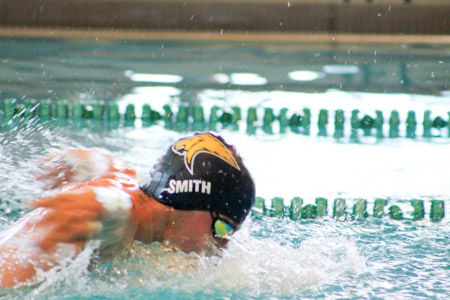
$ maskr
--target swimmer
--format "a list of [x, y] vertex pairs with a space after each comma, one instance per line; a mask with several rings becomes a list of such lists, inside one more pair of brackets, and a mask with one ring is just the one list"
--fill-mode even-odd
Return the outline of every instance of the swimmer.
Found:
[[250, 211], [255, 199], [255, 187], [252, 178], [235, 149], [214, 133], [200, 133], [176, 141], [159, 160], [152, 171], [149, 181], [139, 185], [136, 171], [104, 149], [68, 149], [44, 158], [43, 170], [38, 179], [46, 183], [46, 188], [54, 191], [55, 195], [39, 199], [31, 203], [34, 209], [0, 233], [0, 287], [11, 287], [21, 283], [33, 283], [36, 279], [38, 271], [46, 271], [76, 257], [90, 241], [97, 243], [100, 259], [107, 259], [124, 250], [135, 240], [145, 243], [168, 241], [184, 252], [200, 252], [225, 247], [232, 234], [238, 230]]

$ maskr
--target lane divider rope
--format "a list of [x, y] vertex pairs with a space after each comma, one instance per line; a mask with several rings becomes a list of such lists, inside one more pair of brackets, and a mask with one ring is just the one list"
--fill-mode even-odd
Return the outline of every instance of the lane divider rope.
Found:
[[[368, 218], [370, 214], [368, 210], [368, 200], [359, 198], [351, 200], [343, 198], [336, 198], [333, 202], [331, 212], [329, 212], [329, 203], [327, 199], [322, 197], [317, 197], [314, 204], [304, 204], [303, 198], [295, 197], [290, 201], [290, 206], [284, 206], [284, 199], [280, 197], [275, 197], [271, 199], [271, 204], [266, 207], [266, 200], [261, 197], [257, 197], [252, 212], [252, 216], [267, 216], [281, 218], [287, 217], [293, 220], [322, 218], [323, 217], [330, 216], [338, 220], [360, 220]], [[445, 216], [445, 200], [434, 200], [426, 201], [419, 199], [414, 199], [408, 201], [411, 206], [412, 211], [408, 214], [401, 209], [403, 203], [389, 203], [390, 201], [386, 199], [378, 198], [373, 203], [372, 217], [377, 218], [388, 217], [394, 220], [406, 220], [419, 221], [428, 218], [433, 222], [441, 222]], [[425, 203], [429, 203], [428, 217], [426, 214]]]
[[[109, 129], [115, 129], [122, 126], [129, 127], [136, 126], [137, 120], [145, 127], [158, 124], [169, 130], [176, 130], [181, 132], [210, 130], [215, 131], [226, 128], [237, 131], [244, 127], [248, 135], [255, 135], [259, 130], [267, 134], [271, 134], [291, 132], [308, 136], [311, 135], [311, 110], [305, 107], [302, 112], [290, 111], [286, 108], [281, 108], [276, 116], [273, 108], [263, 108], [251, 107], [247, 109], [246, 120], [243, 120], [241, 108], [237, 107], [224, 108], [213, 106], [207, 120], [202, 106], [195, 106], [179, 105], [175, 114], [171, 105], [165, 105], [162, 111], [153, 110], [149, 104], [144, 104], [141, 108], [142, 114], [137, 117], [135, 105], [131, 104], [126, 105], [125, 112], [121, 114], [118, 103], [110, 103], [98, 102], [91, 104], [85, 104], [80, 102], [58, 101], [31, 101], [3, 100], [0, 104], [0, 125], [6, 124], [12, 120], [22, 118], [37, 118], [40, 122], [56, 121], [62, 124], [75, 124], [79, 126], [92, 127], [96, 125], [103, 126]], [[409, 111], [404, 124], [402, 124], [399, 112], [392, 110], [387, 120], [382, 111], [376, 110], [373, 116], [366, 114], [361, 117], [358, 110], [352, 110], [350, 120], [346, 120], [344, 110], [339, 109], [334, 112], [334, 119], [329, 115], [333, 114], [325, 109], [320, 109], [317, 121], [317, 136], [325, 137], [330, 136], [338, 140], [344, 138], [347, 131], [351, 141], [358, 142], [361, 137], [374, 137], [378, 139], [403, 137], [414, 139], [418, 137], [417, 133], [419, 128], [415, 111]], [[423, 138], [442, 137], [450, 137], [450, 122], [439, 116], [433, 118], [430, 109], [424, 112], [421, 134]], [[330, 132], [329, 127], [333, 128], [334, 132]], [[329, 126], [333, 120], [333, 126]], [[348, 130], [348, 121], [350, 126]]]

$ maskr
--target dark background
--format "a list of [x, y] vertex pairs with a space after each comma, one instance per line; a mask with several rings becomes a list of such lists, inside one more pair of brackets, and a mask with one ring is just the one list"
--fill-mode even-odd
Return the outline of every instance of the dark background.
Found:
[[450, 0], [275, 0], [196, 0], [192, 1], [170, 0], [1, 0], [0, 5], [0, 27], [42, 27], [112, 29], [116, 28], [129, 29], [161, 30], [236, 31], [244, 32], [267, 31], [329, 33], [365, 33], [388, 34], [450, 34]]

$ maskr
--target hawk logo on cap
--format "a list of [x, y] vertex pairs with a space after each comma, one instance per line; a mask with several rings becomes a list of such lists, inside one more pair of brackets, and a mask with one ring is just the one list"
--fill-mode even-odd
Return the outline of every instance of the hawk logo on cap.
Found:
[[192, 137], [182, 140], [172, 146], [172, 149], [176, 154], [184, 156], [185, 165], [188, 171], [193, 175], [193, 168], [195, 159], [197, 155], [201, 153], [205, 153], [213, 155], [220, 158], [232, 166], [240, 171], [240, 169], [237, 163], [231, 153], [223, 143], [219, 140], [210, 134], [205, 134], [201, 135], [196, 135]]

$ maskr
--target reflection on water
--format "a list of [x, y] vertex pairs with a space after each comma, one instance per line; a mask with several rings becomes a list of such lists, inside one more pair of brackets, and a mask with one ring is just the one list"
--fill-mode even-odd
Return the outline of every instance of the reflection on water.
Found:
[[134, 72], [127, 70], [129, 71], [125, 71], [125, 75], [130, 78], [130, 80], [137, 82], [161, 83], [177, 83], [182, 81], [183, 77], [177, 75], [165, 74], [154, 74], [136, 73], [132, 73]]
[[[157, 41], [142, 41], [106, 39], [99, 41], [94, 39], [20, 38], [5, 37], [0, 40], [0, 81], [2, 85], [1, 98], [17, 98], [42, 99], [55, 98], [78, 99], [80, 94], [87, 95], [90, 99], [119, 100], [144, 82], [147, 86], [162, 85], [172, 85], [192, 95], [181, 101], [195, 101], [195, 95], [206, 89], [225, 90], [236, 90], [245, 86], [247, 90], [260, 91], [279, 90], [283, 91], [322, 92], [332, 89], [364, 92], [431, 94], [438, 95], [449, 91], [448, 81], [449, 49], [448, 45], [412, 44], [379, 44], [335, 43], [257, 42], [195, 41], [191, 42], [167, 40]], [[291, 72], [303, 71], [303, 77], [292, 77]], [[312, 73], [320, 76], [311, 77]], [[310, 76], [305, 80], [306, 73]]]

